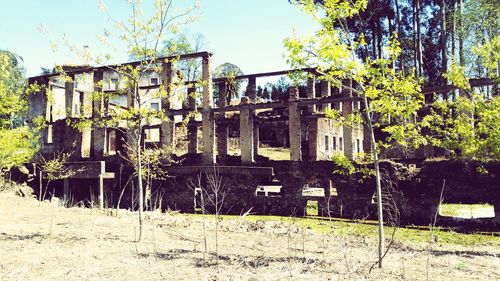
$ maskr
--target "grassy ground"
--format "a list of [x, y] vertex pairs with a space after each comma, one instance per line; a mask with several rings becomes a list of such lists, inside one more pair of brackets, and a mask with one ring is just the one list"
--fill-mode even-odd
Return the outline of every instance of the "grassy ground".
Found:
[[[383, 270], [375, 269], [370, 272], [370, 267], [376, 259], [376, 226], [372, 224], [356, 224], [341, 220], [329, 221], [267, 216], [221, 216], [219, 225], [218, 244], [219, 267], [216, 266], [215, 218], [211, 216], [176, 214], [147, 213], [143, 241], [135, 242], [138, 230], [136, 214], [122, 209], [117, 215], [111, 210], [64, 208], [55, 203], [44, 202], [40, 204], [34, 199], [21, 198], [6, 192], [0, 194], [0, 280], [225, 280], [500, 280], [500, 238], [486, 235], [471, 235], [448, 232], [435, 232], [433, 242], [429, 243], [430, 232], [411, 229], [398, 229], [393, 248], [386, 257]], [[388, 235], [392, 229], [386, 228]]]
[[[259, 155], [267, 157], [271, 160], [279, 161], [282, 160], [290, 160], [290, 152], [289, 148], [283, 148], [277, 147], [279, 148], [271, 147], [260, 147], [259, 150]], [[240, 149], [236, 147], [231, 147], [229, 150], [229, 154], [232, 155], [240, 155]]]
[[446, 216], [466, 218], [475, 218], [490, 217], [494, 217], [495, 215], [493, 206], [488, 204], [441, 204], [440, 207], [440, 213], [442, 216]]

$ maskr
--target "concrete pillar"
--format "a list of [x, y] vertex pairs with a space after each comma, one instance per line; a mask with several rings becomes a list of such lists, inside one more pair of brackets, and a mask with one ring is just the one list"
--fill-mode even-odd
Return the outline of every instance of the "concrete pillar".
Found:
[[203, 57], [202, 64], [203, 92], [202, 128], [203, 148], [203, 152], [202, 161], [204, 165], [210, 165], [215, 164], [216, 160], [215, 156], [215, 125], [213, 112], [211, 110], [213, 103], [212, 81], [212, 77], [210, 68], [211, 62], [211, 56], [210, 55]]
[[248, 78], [247, 93], [248, 97], [250, 98], [250, 102], [255, 103], [256, 101], [257, 96], [256, 95], [256, 77], [252, 76]]
[[164, 117], [161, 124], [161, 134], [160, 139], [162, 144], [171, 147], [175, 147], [175, 124], [173, 116], [167, 116], [171, 108], [171, 99], [172, 93], [171, 89], [172, 79], [172, 63], [164, 63], [161, 73], [162, 85], [164, 93], [161, 96], [161, 109], [164, 114]]
[[[350, 126], [344, 125], [343, 128], [343, 138], [344, 146], [343, 144], [344, 154], [345, 154], [347, 158], [352, 159], [354, 155], [353, 136], [354, 128]], [[347, 119], [352, 112], [352, 99], [348, 97], [342, 99], [342, 113], [343, 117]]]
[[[194, 124], [195, 118], [194, 120], [194, 116], [191, 116], [187, 126], [188, 142], [188, 154], [197, 154], [198, 152], [198, 140], [197, 135], [198, 129], [197, 125]], [[193, 111], [196, 109], [196, 100], [194, 95], [195, 95], [196, 88], [192, 87], [191, 87], [189, 88], [188, 89], [188, 98], [187, 96], [188, 102], [188, 108]]]
[[94, 70], [93, 74], [94, 92], [97, 93], [102, 93], [97, 96], [94, 95], [92, 98], [92, 117], [96, 118], [102, 116], [103, 112], [103, 98], [102, 91], [103, 75], [103, 71], [99, 70]]
[[216, 163], [215, 152], [215, 125], [213, 112], [210, 111], [210, 109], [202, 109], [202, 128], [203, 150], [202, 161], [204, 165], [212, 165]]
[[320, 143], [321, 139], [318, 135], [318, 120], [317, 118], [313, 118], [309, 120], [308, 121], [308, 125], [307, 129], [309, 150], [309, 161], [315, 161], [319, 160]]
[[[321, 81], [320, 84], [321, 93], [320, 94], [321, 97], [325, 97], [332, 96], [331, 87], [330, 82], [326, 81]], [[332, 104], [324, 104], [322, 105], [321, 106], [322, 110], [334, 108]]]
[[[307, 98], [316, 98], [315, 81], [315, 76], [310, 76], [312, 77], [308, 77], [307, 82]], [[316, 105], [311, 105], [307, 107], [307, 113], [310, 114], [316, 112]]]
[[[240, 112], [240, 138], [241, 160], [243, 164], [249, 164], [254, 162], [254, 150], [253, 139], [254, 141], [253, 134], [254, 131], [253, 126], [253, 111], [247, 107], [243, 107]], [[241, 97], [241, 104], [249, 104], [249, 97]]]
[[[223, 157], [228, 155], [228, 146], [229, 130], [228, 126], [222, 123], [225, 118], [225, 113], [219, 113], [216, 117], [218, 121], [216, 125], [217, 135], [217, 147], [218, 155]], [[222, 82], [218, 84], [219, 88], [219, 94], [218, 107], [222, 108], [227, 105], [227, 98], [226, 83]]]
[[259, 154], [259, 148], [260, 142], [259, 137], [260, 139], [259, 126], [258, 119], [255, 115], [255, 113], [251, 114], [254, 116], [253, 119], [254, 124], [253, 125], [253, 144], [254, 156], [258, 156]]
[[99, 180], [99, 206], [102, 210], [104, 207], [104, 179], [101, 173], [99, 176], [98, 182]]
[[[256, 103], [257, 101], [257, 94], [256, 77], [252, 76], [248, 78], [247, 93], [250, 100], [250, 103]], [[254, 123], [252, 127], [253, 129], [253, 143], [252, 145], [254, 150], [253, 154], [255, 156], [259, 154], [259, 127], [258, 123]], [[251, 110], [250, 112], [252, 116], [252, 120], [255, 121], [257, 120], [254, 110]]]
[[289, 130], [290, 152], [290, 157], [291, 161], [302, 161], [301, 142], [301, 130], [300, 109], [297, 102], [298, 98], [298, 89], [292, 86], [289, 90], [289, 101], [288, 105], [289, 125]]
[[67, 178], [65, 179], [63, 179], [63, 199], [67, 207], [68, 206], [69, 206], [70, 193], [69, 188], [69, 179]]
[[66, 118], [70, 118], [73, 117], [73, 105], [74, 85], [74, 81], [66, 81], [65, 84], [65, 104]]

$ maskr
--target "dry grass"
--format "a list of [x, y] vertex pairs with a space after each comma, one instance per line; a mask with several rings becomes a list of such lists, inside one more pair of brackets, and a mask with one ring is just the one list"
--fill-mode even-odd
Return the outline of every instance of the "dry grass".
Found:
[[[300, 219], [281, 220], [274, 218], [268, 220], [236, 217], [224, 217], [220, 223], [220, 246], [221, 261], [219, 273], [214, 265], [214, 239], [209, 235], [207, 261], [203, 260], [202, 216], [194, 215], [147, 213], [143, 242], [134, 243], [137, 230], [137, 216], [133, 213], [124, 210], [115, 217], [96, 209], [64, 208], [45, 201], [40, 207], [34, 199], [21, 198], [6, 192], [0, 194], [0, 280], [263, 280], [425, 280], [427, 254], [424, 243], [397, 241], [395, 249], [387, 256], [384, 270], [367, 271], [376, 257], [376, 238], [371, 236], [351, 235], [338, 230], [335, 223], [326, 224], [330, 231], [320, 231], [303, 224]], [[430, 273], [434, 280], [500, 280], [500, 249], [485, 243], [481, 245], [465, 246], [450, 244], [440, 246], [438, 242], [434, 247]], [[209, 216], [206, 220], [210, 235], [216, 223]]]

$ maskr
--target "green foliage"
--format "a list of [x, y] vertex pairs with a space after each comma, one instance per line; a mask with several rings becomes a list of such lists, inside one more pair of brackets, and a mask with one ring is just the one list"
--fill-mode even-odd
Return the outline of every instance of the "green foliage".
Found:
[[[452, 157], [466, 159], [476, 159], [481, 160], [500, 159], [500, 99], [497, 95], [489, 99], [482, 93], [472, 91], [465, 73], [464, 68], [452, 63], [451, 68], [443, 76], [460, 89], [458, 97], [438, 100], [433, 103], [429, 114], [423, 118], [422, 123], [430, 132], [429, 139], [433, 145], [447, 149], [450, 153]], [[498, 48], [496, 51], [498, 57]]]
[[22, 123], [22, 114], [27, 108], [27, 100], [24, 96], [24, 89], [26, 85], [26, 81], [24, 77], [24, 71], [19, 66], [18, 57], [14, 54], [10, 52], [0, 50], [0, 129], [12, 128], [17, 123]]
[[335, 174], [346, 175], [350, 175], [354, 173], [356, 169], [352, 161], [346, 157], [343, 153], [334, 153], [332, 156], [332, 160], [336, 166], [333, 172]]
[[37, 155], [37, 162], [44, 174], [44, 177], [50, 181], [68, 178], [76, 172], [71, 170], [66, 164], [69, 160], [71, 155], [72, 154], [61, 151], [54, 153], [47, 158], [42, 155], [41, 154]]
[[[289, 53], [289, 63], [294, 67], [316, 67], [325, 74], [322, 79], [332, 82], [334, 85], [341, 86], [344, 79], [352, 79], [355, 85], [350, 89], [354, 94], [367, 99], [367, 105], [360, 113], [355, 112], [343, 121], [354, 126], [363, 122], [372, 123], [373, 128], [381, 127], [389, 136], [378, 145], [392, 145], [397, 144], [405, 148], [417, 147], [428, 142], [421, 134], [421, 126], [417, 123], [415, 114], [424, 104], [423, 97], [420, 92], [419, 82], [412, 73], [405, 75], [394, 68], [395, 60], [400, 56], [401, 48], [395, 32], [385, 47], [385, 56], [377, 59], [366, 57], [363, 61], [357, 54], [357, 50], [365, 44], [363, 37], [355, 37], [346, 28], [346, 22], [356, 16], [365, 9], [368, 1], [346, 1], [328, 0], [319, 5], [313, 0], [300, 0], [302, 9], [320, 23], [322, 27], [314, 36], [306, 37], [295, 36], [284, 41]], [[340, 115], [331, 110], [327, 115], [335, 118]]]
[[0, 170], [3, 172], [7, 171], [14, 167], [28, 162], [33, 156], [37, 150], [36, 141], [35, 136], [30, 128], [23, 126], [11, 130], [7, 129], [0, 129]]
[[500, 159], [500, 97], [494, 97], [490, 100], [485, 99], [483, 95], [474, 93], [469, 97], [460, 96], [455, 101], [447, 100], [437, 101], [433, 103], [433, 107], [430, 114], [424, 118], [428, 128], [430, 131], [431, 141], [433, 145], [447, 149], [453, 157], [467, 159], [489, 160], [490, 159]]

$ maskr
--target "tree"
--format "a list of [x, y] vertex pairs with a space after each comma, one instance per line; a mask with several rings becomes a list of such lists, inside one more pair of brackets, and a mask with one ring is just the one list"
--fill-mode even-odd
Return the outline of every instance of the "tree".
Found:
[[0, 171], [2, 174], [14, 167], [25, 163], [29, 161], [36, 151], [36, 132], [23, 125], [25, 119], [27, 107], [25, 95], [26, 83], [23, 70], [20, 66], [22, 58], [11, 52], [1, 50], [0, 53]]
[[[103, 54], [93, 57], [87, 49], [81, 49], [70, 43], [65, 37], [62, 42], [72, 51], [82, 56], [88, 61], [103, 66], [109, 71], [117, 73], [120, 77], [120, 83], [127, 86], [123, 89], [119, 89], [117, 93], [109, 94], [103, 90], [103, 81], [97, 82], [94, 88], [93, 98], [102, 101], [108, 100], [115, 95], [129, 95], [131, 99], [130, 106], [123, 110], [108, 110], [104, 108], [95, 115], [104, 117], [91, 120], [83, 118], [72, 125], [82, 130], [91, 126], [113, 128], [121, 130], [116, 124], [125, 121], [127, 125], [125, 129], [130, 145], [133, 149], [135, 168], [137, 179], [139, 202], [138, 214], [139, 224], [139, 233], [138, 240], [142, 240], [144, 199], [144, 190], [143, 186], [144, 174], [143, 162], [144, 152], [142, 147], [144, 130], [149, 122], [153, 119], [171, 122], [162, 112], [151, 109], [148, 105], [151, 97], [142, 96], [138, 85], [152, 72], [162, 72], [164, 64], [175, 66], [177, 58], [158, 61], [162, 42], [175, 37], [180, 26], [192, 21], [193, 15], [199, 6], [197, 1], [183, 11], [174, 6], [174, 0], [158, 0], [154, 3], [155, 9], [152, 15], [145, 15], [141, 0], [130, 0], [130, 16], [125, 22], [111, 16], [106, 6], [101, 1], [100, 9], [106, 13], [116, 28], [116, 35], [107, 30], [104, 35], [98, 39], [104, 44], [110, 44], [108, 38], [115, 37], [120, 39], [128, 47], [126, 52], [129, 58], [137, 59], [137, 63], [110, 66], [105, 63], [113, 58], [112, 54]], [[163, 100], [168, 100], [175, 95], [179, 89], [178, 85], [183, 85], [182, 81], [174, 81], [167, 90], [162, 87], [154, 94], [154, 98], [159, 98]], [[61, 72], [64, 79], [71, 82], [73, 78]], [[178, 76], [178, 80], [182, 78]]]
[[[239, 93], [241, 89], [241, 80], [234, 79], [236, 76], [243, 75], [242, 70], [237, 66], [231, 63], [226, 62], [218, 66], [214, 69], [213, 76], [215, 78], [227, 78], [226, 82], [227, 99], [228, 103], [234, 98], [239, 98]], [[218, 92], [213, 94], [218, 97]]]
[[[348, 120], [355, 123], [365, 122], [370, 135], [371, 153], [374, 162], [379, 230], [378, 264], [381, 268], [385, 250], [384, 241], [381, 176], [379, 165], [380, 146], [394, 143], [406, 147], [416, 147], [427, 142], [420, 134], [420, 125], [410, 121], [415, 119], [414, 113], [418, 111], [423, 105], [423, 98], [421, 94], [419, 85], [413, 74], [409, 72], [406, 77], [392, 67], [401, 52], [400, 46], [395, 33], [387, 44], [379, 40], [378, 44], [383, 44], [385, 49], [383, 56], [379, 56], [375, 59], [368, 57], [360, 57], [358, 52], [359, 48], [366, 48], [366, 41], [361, 37], [353, 35], [346, 27], [349, 20], [357, 16], [367, 8], [367, 0], [349, 1], [325, 0], [318, 4], [311, 0], [294, 1], [300, 3], [303, 10], [321, 24], [321, 29], [311, 36], [305, 37], [295, 36], [284, 41], [289, 53], [289, 63], [294, 67], [316, 67], [325, 74], [322, 79], [329, 81], [341, 88], [343, 79], [353, 79], [355, 86], [347, 88], [364, 100], [364, 108], [358, 113], [353, 113]], [[388, 137], [384, 140], [375, 140], [374, 128], [381, 127]], [[332, 110], [329, 115], [334, 118], [340, 118], [340, 113]]]
[[[164, 48], [160, 51], [159, 56], [172, 56], [190, 53], [194, 53], [202, 51], [206, 49], [208, 44], [204, 36], [200, 33], [196, 33], [190, 36], [184, 33], [175, 38], [171, 38], [164, 41]], [[199, 60], [187, 60], [183, 61], [179, 61], [177, 67], [181, 72], [185, 81], [195, 81], [201, 79], [201, 66], [202, 62]]]

